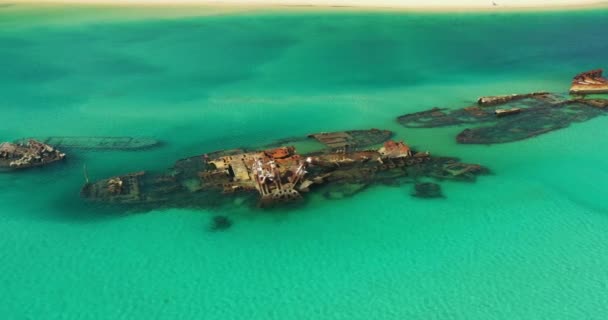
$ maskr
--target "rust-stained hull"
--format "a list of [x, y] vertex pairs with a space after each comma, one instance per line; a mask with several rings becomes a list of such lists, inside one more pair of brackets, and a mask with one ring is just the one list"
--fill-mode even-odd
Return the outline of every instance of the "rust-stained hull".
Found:
[[596, 70], [589, 71], [578, 74], [574, 78], [570, 90], [571, 94], [585, 95], [586, 94], [599, 94], [608, 93], [608, 79], [602, 77], [603, 70], [601, 68]]

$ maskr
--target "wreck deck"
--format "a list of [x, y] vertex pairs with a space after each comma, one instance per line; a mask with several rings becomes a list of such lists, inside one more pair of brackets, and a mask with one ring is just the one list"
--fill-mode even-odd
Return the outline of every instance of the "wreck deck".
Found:
[[333, 150], [342, 149], [356, 149], [369, 147], [380, 144], [388, 140], [392, 137], [393, 133], [387, 130], [371, 129], [369, 130], [356, 130], [333, 132], [326, 132], [311, 134], [307, 137], [315, 139], [329, 148]]

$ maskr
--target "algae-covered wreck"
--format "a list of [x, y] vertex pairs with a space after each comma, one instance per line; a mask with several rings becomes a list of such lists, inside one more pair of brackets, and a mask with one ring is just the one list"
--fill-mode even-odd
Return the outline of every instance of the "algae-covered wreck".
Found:
[[[258, 204], [263, 207], [300, 199], [303, 194], [318, 188], [348, 188], [351, 184], [366, 185], [407, 177], [413, 178], [426, 177], [472, 181], [479, 175], [488, 171], [482, 166], [460, 163], [454, 158], [432, 156], [427, 152], [419, 152], [412, 150], [405, 143], [388, 140], [383, 143], [380, 148], [358, 150], [341, 148], [339, 152], [330, 147], [326, 149], [300, 155], [294, 147], [288, 146], [262, 150], [225, 150], [182, 159], [176, 162], [171, 171], [165, 174], [155, 175], [140, 172], [114, 177], [85, 185], [80, 193], [84, 198], [95, 201], [139, 205], [162, 203], [167, 206], [191, 206], [203, 203], [205, 196], [209, 200], [217, 199], [220, 194], [225, 197], [242, 194], [257, 194]], [[344, 136], [337, 133], [331, 133], [332, 136]]]
[[[482, 97], [477, 100], [477, 104], [463, 108], [451, 110], [443, 108], [433, 108], [429, 110], [403, 115], [397, 118], [398, 122], [408, 128], [427, 128], [463, 125], [468, 126], [456, 136], [457, 143], [470, 144], [490, 144], [510, 142], [529, 138], [567, 127], [572, 123], [583, 122], [601, 115], [605, 115], [608, 110], [608, 99], [595, 97], [577, 96], [572, 97], [545, 92], [536, 92], [532, 93]], [[608, 84], [600, 84], [606, 79], [600, 78], [602, 72], [592, 72], [588, 75], [582, 74], [576, 77], [575, 82], [584, 81], [574, 86], [572, 92], [600, 92], [603, 87], [608, 88]], [[588, 80], [576, 80], [580, 78]]]
[[[159, 146], [161, 142], [151, 138], [137, 137], [96, 136], [50, 136], [34, 139], [45, 144], [52, 145], [57, 148], [66, 149], [106, 150], [123, 151], [132, 151], [148, 149]], [[16, 143], [26, 143], [33, 138], [19, 139]]]

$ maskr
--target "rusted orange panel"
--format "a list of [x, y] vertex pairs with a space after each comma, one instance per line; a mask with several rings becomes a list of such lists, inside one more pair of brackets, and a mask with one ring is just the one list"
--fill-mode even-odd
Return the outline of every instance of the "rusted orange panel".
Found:
[[278, 147], [280, 148], [271, 149], [267, 150], [264, 152], [267, 156], [276, 160], [277, 159], [282, 159], [290, 156], [294, 154], [295, 152], [295, 148], [293, 147]]
[[406, 153], [410, 151], [410, 147], [404, 143], [402, 142], [396, 142], [392, 140], [388, 141], [384, 143], [384, 148], [385, 148], [387, 152], [391, 152], [398, 151], [401, 153]]
[[575, 76], [573, 80], [572, 85], [570, 89], [570, 93], [575, 94], [583, 94], [604, 93], [608, 93], [608, 80], [602, 77], [603, 69], [594, 70], [581, 73]]

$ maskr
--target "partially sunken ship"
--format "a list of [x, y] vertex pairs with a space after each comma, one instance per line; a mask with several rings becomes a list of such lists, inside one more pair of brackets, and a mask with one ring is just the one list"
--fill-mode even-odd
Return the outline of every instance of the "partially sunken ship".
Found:
[[257, 194], [257, 205], [265, 207], [301, 199], [303, 194], [318, 188], [328, 195], [340, 192], [344, 195], [350, 195], [370, 184], [394, 181], [400, 178], [409, 178], [412, 183], [423, 177], [469, 181], [474, 181], [477, 175], [487, 172], [483, 166], [462, 163], [453, 158], [431, 156], [428, 152], [419, 152], [412, 150], [404, 143], [386, 139], [379, 149], [353, 149], [350, 145], [365, 145], [373, 140], [380, 134], [388, 138], [391, 132], [374, 129], [367, 131], [356, 131], [355, 137], [347, 132], [322, 133], [310, 135], [327, 145], [325, 150], [299, 155], [294, 147], [287, 146], [263, 150], [224, 150], [179, 160], [168, 174], [150, 175], [143, 171], [114, 177], [85, 185], [80, 193], [84, 198], [94, 201], [135, 205], [162, 204], [169, 206], [191, 206], [204, 200], [203, 194], [210, 193], [229, 195]]
[[[608, 110], [608, 99], [596, 97], [576, 96], [572, 97], [545, 92], [536, 92], [532, 93], [482, 97], [477, 100], [477, 104], [459, 109], [451, 110], [444, 108], [433, 108], [429, 110], [403, 115], [397, 118], [398, 122], [408, 128], [429, 128], [462, 125], [468, 126], [456, 136], [457, 143], [468, 144], [490, 144], [511, 142], [526, 139], [567, 127], [572, 123], [583, 122], [601, 115], [605, 115]], [[608, 84], [605, 79], [601, 79], [601, 70], [577, 74], [571, 93], [593, 93], [608, 92]]]
[[[160, 142], [152, 138], [132, 137], [111, 137], [103, 136], [99, 137], [93, 136], [86, 137], [80, 136], [52, 136], [50, 137], [36, 138], [35, 140], [39, 141], [45, 144], [51, 145], [57, 148], [68, 149], [110, 150], [124, 151], [148, 149], [159, 146]], [[26, 142], [33, 139], [31, 137], [27, 139], [22, 139], [17, 141], [17, 143], [28, 143]]]
[[6, 142], [0, 144], [0, 170], [22, 169], [47, 165], [56, 162], [63, 160], [65, 158], [65, 154], [51, 146], [35, 140], [30, 140], [26, 142], [17, 144]]

